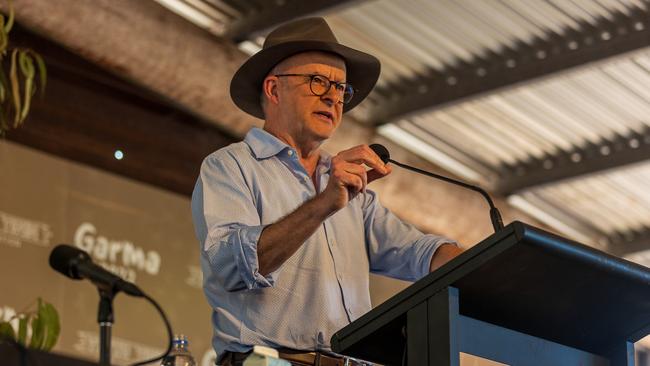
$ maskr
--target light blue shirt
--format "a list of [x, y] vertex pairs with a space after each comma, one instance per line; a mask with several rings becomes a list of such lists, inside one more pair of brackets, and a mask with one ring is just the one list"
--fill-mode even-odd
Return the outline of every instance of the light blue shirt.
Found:
[[[347, 206], [329, 217], [280, 268], [266, 276], [259, 274], [257, 244], [264, 227], [280, 220], [317, 194], [314, 184], [300, 163], [295, 150], [264, 130], [253, 128], [243, 140], [210, 154], [203, 162], [192, 197], [192, 211], [196, 234], [200, 244], [204, 291], [213, 310], [212, 319], [214, 328], [213, 345], [218, 355], [225, 351], [247, 352], [254, 345], [291, 348], [299, 350], [330, 350], [330, 338], [337, 331], [370, 310], [369, 272], [411, 281], [419, 279], [428, 273], [432, 256], [439, 245], [453, 240], [425, 234], [400, 220], [380, 204], [375, 193], [369, 190], [351, 200]], [[326, 186], [329, 178], [330, 156], [322, 151], [316, 171], [317, 187], [322, 191]]]

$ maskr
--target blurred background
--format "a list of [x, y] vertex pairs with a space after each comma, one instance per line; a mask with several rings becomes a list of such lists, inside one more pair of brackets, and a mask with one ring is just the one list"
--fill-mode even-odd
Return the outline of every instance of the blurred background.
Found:
[[[46, 263], [50, 249], [60, 242], [88, 250], [94, 260], [137, 284], [161, 303], [177, 332], [189, 335], [191, 349], [201, 366], [212, 363], [210, 310], [202, 294], [197, 242], [192, 229], [189, 199], [202, 159], [211, 152], [241, 139], [250, 128], [263, 123], [236, 109], [227, 92], [232, 74], [247, 57], [259, 50], [269, 30], [291, 19], [324, 15], [341, 43], [378, 56], [383, 66], [378, 86], [358, 108], [347, 114], [337, 134], [325, 146], [332, 154], [358, 144], [383, 143], [396, 160], [480, 185], [493, 195], [506, 223], [519, 220], [650, 267], [650, 57], [650, 1], [644, 0], [247, 0], [13, 0], [16, 20], [9, 42], [41, 53], [48, 68], [48, 83], [43, 97], [35, 97], [24, 125], [8, 132], [0, 147], [0, 319], [7, 319], [42, 296], [59, 308], [63, 326], [60, 340], [54, 351], [88, 359], [97, 358], [96, 290], [89, 283], [73, 282], [52, 271]], [[387, 207], [422, 230], [455, 238], [468, 249], [492, 233], [487, 206], [478, 194], [397, 169], [389, 178], [371, 184]], [[117, 296], [113, 360], [120, 365], [145, 358], [164, 350], [165, 333], [154, 309], [141, 301]], [[371, 275], [372, 303], [379, 304], [409, 284]], [[649, 365], [646, 340], [637, 345], [638, 365]]]

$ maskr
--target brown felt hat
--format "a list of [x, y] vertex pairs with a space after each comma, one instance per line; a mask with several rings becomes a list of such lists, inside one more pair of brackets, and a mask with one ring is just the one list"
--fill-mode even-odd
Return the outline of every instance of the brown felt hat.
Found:
[[340, 44], [326, 22], [323, 18], [305, 18], [285, 24], [272, 31], [267, 37], [261, 50], [247, 60], [237, 71], [234, 75], [230, 85], [230, 95], [237, 106], [244, 111], [260, 119], [265, 119], [260, 102], [261, 89], [263, 81], [273, 67], [283, 60], [295, 54], [311, 51], [322, 51], [336, 54], [344, 60], [346, 65], [346, 82], [352, 84], [355, 90], [354, 95], [350, 102], [344, 105], [344, 113], [358, 105], [370, 92], [376, 83], [380, 73], [380, 62], [376, 57]]

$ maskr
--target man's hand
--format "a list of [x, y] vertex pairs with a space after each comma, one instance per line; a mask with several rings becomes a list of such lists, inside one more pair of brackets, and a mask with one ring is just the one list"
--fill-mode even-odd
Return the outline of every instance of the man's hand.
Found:
[[435, 252], [430, 265], [430, 272], [432, 272], [451, 260], [465, 251], [453, 244], [442, 244]]
[[[365, 191], [367, 185], [374, 180], [384, 177], [392, 172], [392, 168], [384, 164], [378, 156], [366, 145], [359, 145], [347, 150], [339, 152], [336, 156], [332, 157], [331, 164], [330, 178], [327, 186], [321, 194], [331, 205], [332, 210], [336, 211], [346, 206], [350, 199], [354, 198], [358, 193]], [[366, 166], [372, 169], [367, 171]]]
[[[277, 222], [268, 226], [263, 230], [259, 240], [257, 250], [259, 262], [259, 272], [263, 275], [267, 275], [281, 266], [323, 222], [328, 216], [346, 206], [351, 196], [363, 191], [368, 183], [387, 175], [392, 171], [391, 167], [384, 165], [378, 156], [366, 145], [361, 145], [341, 152], [332, 158], [330, 179], [325, 190], [313, 199], [308, 201], [293, 212]], [[372, 168], [367, 171], [365, 166]]]

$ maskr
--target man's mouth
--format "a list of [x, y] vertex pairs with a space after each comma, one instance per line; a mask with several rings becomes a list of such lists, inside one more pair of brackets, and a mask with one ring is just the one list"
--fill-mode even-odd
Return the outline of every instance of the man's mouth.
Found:
[[318, 111], [313, 113], [323, 119], [325, 119], [332, 123], [333, 121], [333, 117], [332, 113], [325, 111]]

